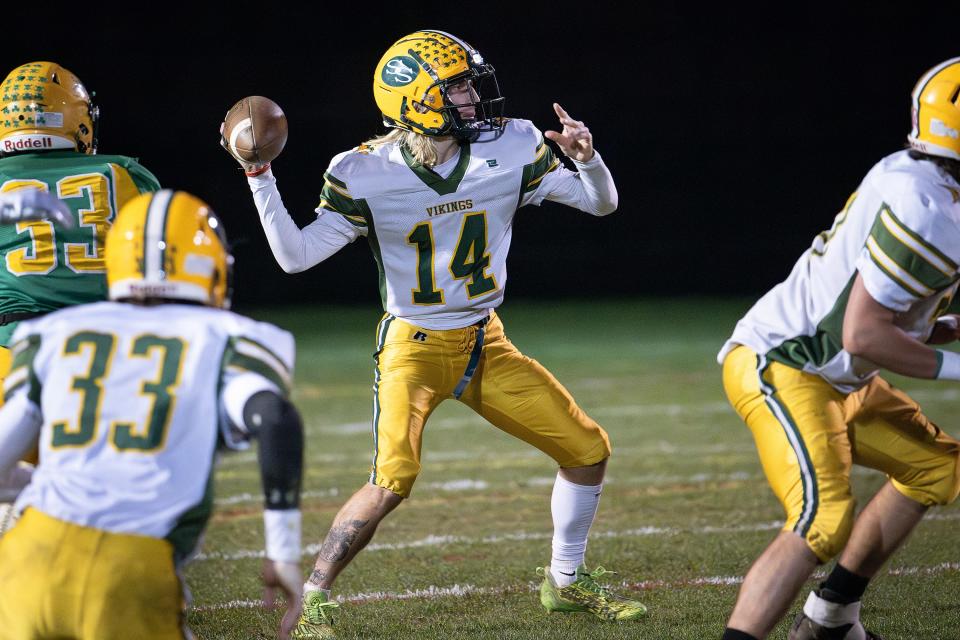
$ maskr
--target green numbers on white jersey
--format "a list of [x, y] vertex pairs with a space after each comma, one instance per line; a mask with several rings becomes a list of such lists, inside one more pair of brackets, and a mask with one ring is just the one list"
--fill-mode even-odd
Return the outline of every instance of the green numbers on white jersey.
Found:
[[[155, 352], [159, 353], [159, 368], [156, 379], [142, 381], [140, 394], [152, 397], [151, 410], [143, 423], [131, 420], [113, 421], [108, 441], [119, 451], [135, 450], [152, 452], [163, 445], [175, 397], [171, 389], [178, 384], [185, 347], [184, 340], [177, 338], [165, 338], [152, 335], [141, 335], [134, 340], [129, 356], [133, 358], [151, 358]], [[70, 390], [81, 395], [80, 409], [76, 421], [62, 421], [53, 424], [51, 446], [55, 448], [87, 446], [96, 438], [103, 392], [103, 379], [109, 375], [116, 344], [115, 335], [85, 331], [70, 336], [65, 342], [63, 358], [88, 356], [89, 364], [86, 375], [74, 377]]]
[[494, 276], [486, 272], [490, 262], [490, 256], [487, 250], [487, 230], [486, 211], [475, 213], [469, 213], [464, 216], [463, 223], [458, 244], [450, 265], [450, 270], [454, 277], [458, 279], [469, 278], [467, 285], [468, 298], [472, 299], [498, 289]]
[[89, 364], [86, 376], [74, 376], [71, 390], [81, 395], [81, 402], [79, 414], [75, 422], [67, 421], [52, 424], [52, 447], [72, 447], [85, 446], [94, 438], [99, 417], [102, 395], [102, 379], [107, 373], [113, 353], [115, 341], [113, 335], [90, 332], [80, 332], [67, 339], [64, 346], [63, 357], [82, 356], [89, 353]]
[[[449, 271], [455, 279], [468, 279], [466, 287], [468, 298], [472, 299], [496, 290], [497, 284], [493, 275], [487, 272], [490, 262], [490, 256], [487, 250], [487, 230], [486, 211], [464, 213], [461, 231], [449, 265]], [[430, 221], [424, 221], [415, 226], [407, 238], [408, 243], [417, 246], [417, 277], [418, 287], [412, 290], [413, 304], [424, 305], [444, 304], [444, 291], [436, 289], [435, 267], [434, 263], [435, 249], [432, 226]]]
[[417, 251], [417, 276], [418, 288], [412, 290], [412, 299], [414, 304], [423, 305], [444, 304], [443, 290], [436, 290], [436, 280], [434, 270], [434, 257], [435, 253], [432, 226], [429, 221], [417, 224], [407, 238], [408, 243], [416, 245]]

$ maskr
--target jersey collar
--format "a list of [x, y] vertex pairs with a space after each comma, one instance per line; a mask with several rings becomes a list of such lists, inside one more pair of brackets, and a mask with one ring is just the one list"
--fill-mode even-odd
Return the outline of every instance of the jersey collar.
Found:
[[439, 195], [446, 195], [456, 192], [464, 176], [471, 157], [470, 150], [470, 144], [466, 142], [461, 142], [459, 160], [450, 175], [445, 179], [431, 169], [417, 162], [405, 145], [400, 145], [401, 154], [405, 162], [418, 178]]

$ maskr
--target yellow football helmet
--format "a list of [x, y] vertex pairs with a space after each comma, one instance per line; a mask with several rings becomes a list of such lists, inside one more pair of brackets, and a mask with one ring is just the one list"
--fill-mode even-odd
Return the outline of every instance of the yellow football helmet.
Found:
[[107, 234], [105, 252], [109, 298], [113, 300], [171, 300], [201, 303], [212, 307], [230, 308], [233, 257], [228, 251], [223, 225], [207, 204], [189, 193], [166, 189], [136, 197], [123, 206]]
[[960, 160], [960, 57], [945, 61], [929, 70], [920, 80], [915, 87], [912, 94], [912, 130], [908, 138], [911, 147], [924, 153]]
[[30, 62], [12, 70], [0, 86], [0, 155], [58, 149], [70, 149], [89, 154], [96, 153], [99, 109], [93, 105], [89, 93], [77, 77], [66, 69], [52, 62]]
[[[382, 113], [385, 125], [431, 136], [452, 135], [464, 140], [474, 140], [483, 131], [502, 131], [504, 125], [503, 112], [504, 99], [500, 94], [493, 67], [469, 44], [450, 34], [433, 30], [421, 30], [401, 38], [388, 49], [376, 66], [373, 87], [375, 100]], [[448, 88], [467, 82], [475, 100], [470, 103], [453, 104], [448, 98]], [[460, 111], [474, 114], [467, 118]]]

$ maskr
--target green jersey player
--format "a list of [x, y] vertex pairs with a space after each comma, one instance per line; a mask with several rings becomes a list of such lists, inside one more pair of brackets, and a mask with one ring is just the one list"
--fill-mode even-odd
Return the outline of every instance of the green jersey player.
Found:
[[[0, 382], [10, 370], [12, 360], [8, 345], [17, 323], [71, 305], [106, 299], [106, 285], [103, 252], [105, 233], [120, 207], [138, 194], [159, 189], [156, 178], [131, 157], [97, 154], [97, 134], [99, 111], [85, 87], [73, 73], [54, 62], [28, 62], [10, 71], [0, 86], [0, 192], [10, 203], [18, 191], [39, 191], [64, 202], [72, 224], [55, 224], [56, 219], [32, 219], [28, 216], [0, 227]], [[12, 477], [0, 477], [0, 500], [6, 500], [4, 493], [15, 492], [22, 482]], [[35, 452], [29, 452], [24, 459], [28, 462], [36, 462]]]
[[17, 322], [67, 306], [106, 299], [106, 286], [103, 250], [105, 234], [118, 209], [134, 196], [160, 188], [155, 177], [135, 160], [126, 156], [97, 154], [97, 127], [99, 112], [80, 80], [70, 71], [52, 62], [31, 62], [12, 69], [0, 86], [0, 194], [36, 188], [62, 200], [69, 207], [75, 222], [74, 228], [58, 227], [48, 220], [28, 220], [0, 227], [0, 371], [0, 378], [9, 370], [8, 343]]

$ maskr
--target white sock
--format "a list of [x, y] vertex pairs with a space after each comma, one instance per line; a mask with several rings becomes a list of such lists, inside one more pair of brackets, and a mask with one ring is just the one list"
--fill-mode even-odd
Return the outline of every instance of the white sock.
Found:
[[552, 494], [551, 507], [554, 526], [550, 572], [557, 585], [561, 587], [571, 584], [576, 578], [576, 569], [584, 562], [588, 533], [596, 515], [603, 484], [594, 486], [580, 485], [570, 482], [558, 474]]
[[854, 625], [845, 635], [843, 640], [865, 640], [867, 634], [859, 620], [861, 605], [860, 600], [846, 605], [828, 601], [818, 596], [815, 592], [811, 592], [803, 608], [804, 614], [813, 621], [822, 626], [828, 628], [837, 627], [848, 624]]

